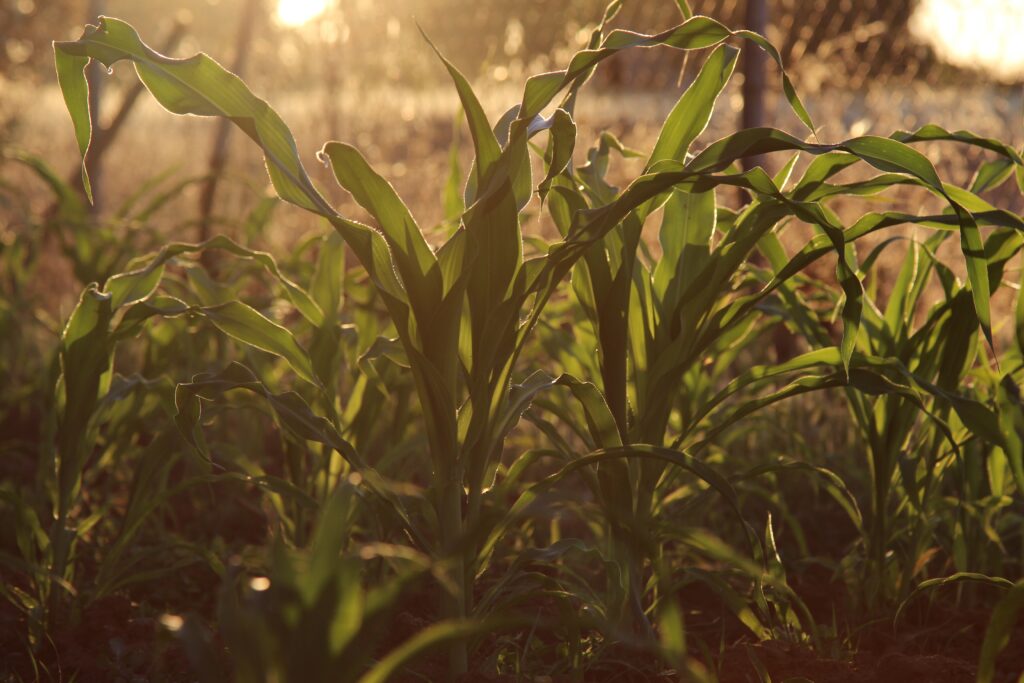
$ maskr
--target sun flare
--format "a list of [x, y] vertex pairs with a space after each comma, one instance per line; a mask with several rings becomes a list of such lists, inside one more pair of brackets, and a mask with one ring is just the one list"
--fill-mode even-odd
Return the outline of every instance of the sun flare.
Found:
[[277, 19], [281, 24], [294, 27], [304, 24], [314, 19], [324, 12], [329, 4], [329, 0], [279, 0], [277, 7]]
[[911, 31], [934, 47], [944, 60], [958, 66], [979, 69], [992, 74], [998, 78], [1012, 81], [1024, 78], [1024, 44], [1020, 41], [1019, 30], [1024, 24], [1024, 0], [923, 0], [917, 7], [910, 21]]

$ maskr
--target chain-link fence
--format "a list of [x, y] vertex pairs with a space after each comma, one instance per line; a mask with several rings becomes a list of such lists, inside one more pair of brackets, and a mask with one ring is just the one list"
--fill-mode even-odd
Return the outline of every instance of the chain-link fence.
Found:
[[[245, 78], [279, 110], [309, 148], [328, 138], [354, 140], [374, 161], [390, 163], [399, 183], [413, 161], [441, 174], [457, 104], [446, 82], [447, 76], [418, 32], [419, 27], [473, 80], [489, 112], [495, 117], [516, 100], [525, 76], [564, 66], [575, 51], [583, 47], [604, 9], [606, 0], [334, 0], [325, 12], [304, 26], [286, 30], [273, 19], [277, 0], [183, 0], [162, 3], [133, 0], [1, 0], [0, 37], [4, 46], [0, 69], [6, 104], [7, 133], [0, 127], [0, 144], [22, 147], [50, 158], [73, 157], [72, 141], [55, 91], [49, 40], [79, 31], [91, 6], [133, 22], [147, 39], [181, 57], [202, 49], [226, 64], [234, 64], [238, 32], [248, 22], [253, 36]], [[763, 3], [768, 15], [763, 31], [779, 48], [784, 63], [826, 140], [871, 132], [885, 134], [931, 122], [997, 137], [1019, 146], [1023, 143], [1021, 84], [1001, 82], [985, 71], [954, 68], [940, 60], [927, 37], [910, 29], [920, 2], [913, 0], [691, 0], [692, 9], [736, 28], [747, 26], [751, 3]], [[703, 61], [667, 48], [622, 54], [603, 65], [580, 109], [581, 126], [612, 129], [640, 148], [650, 142], [661, 119]], [[663, 31], [681, 20], [674, 0], [626, 0], [613, 25], [643, 32]], [[778, 76], [769, 60], [762, 123], [800, 130], [778, 93]], [[737, 75], [706, 137], [736, 128], [743, 108], [742, 74]], [[132, 80], [116, 78], [106, 89], [102, 109], [107, 125], [118, 116]], [[152, 124], [190, 136], [211, 129], [191, 121], [170, 123], [154, 110]], [[172, 145], [165, 160], [148, 142], [150, 166], [170, 165], [179, 149]], [[170, 42], [174, 21], [184, 13], [192, 15], [183, 38]], [[133, 120], [124, 136], [148, 140], [147, 123]], [[153, 106], [141, 98], [139, 120]], [[18, 94], [18, 81], [33, 82]], [[200, 167], [206, 152], [191, 158]]]

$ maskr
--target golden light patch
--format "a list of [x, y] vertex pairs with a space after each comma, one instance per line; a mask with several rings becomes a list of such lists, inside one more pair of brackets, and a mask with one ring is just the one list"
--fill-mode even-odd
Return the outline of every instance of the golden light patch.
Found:
[[942, 59], [956, 66], [979, 69], [1005, 80], [1017, 80], [1024, 77], [1024, 44], [1019, 35], [1024, 23], [1024, 0], [921, 0], [910, 20], [910, 29], [918, 38], [931, 44]]
[[295, 27], [300, 26], [314, 19], [323, 13], [328, 8], [329, 0], [279, 0], [277, 7], [277, 20], [283, 25]]

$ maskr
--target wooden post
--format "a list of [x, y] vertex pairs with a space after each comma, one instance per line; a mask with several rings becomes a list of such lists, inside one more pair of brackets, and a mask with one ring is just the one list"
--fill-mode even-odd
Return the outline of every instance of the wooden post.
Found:
[[[742, 93], [743, 104], [741, 112], [740, 130], [765, 126], [764, 94], [766, 85], [766, 56], [763, 50], [748, 42], [742, 49], [740, 68], [743, 76]], [[745, 0], [744, 13], [744, 25], [746, 29], [765, 35], [768, 21], [766, 0]], [[766, 166], [762, 156], [749, 156], [739, 160], [744, 171], [749, 170], [757, 166]], [[741, 188], [737, 188], [737, 195], [740, 207], [745, 204], [749, 193]]]
[[[747, 46], [743, 53], [742, 68], [744, 79], [742, 90], [743, 101], [742, 118], [742, 129], [765, 126], [767, 122], [764, 97], [766, 86], [767, 55], [761, 50], [753, 46]], [[745, 24], [746, 28], [762, 35], [766, 35], [768, 22], [767, 0], [746, 0]], [[783, 362], [797, 355], [796, 340], [781, 323], [773, 330], [772, 341], [777, 362]], [[770, 172], [766, 158], [759, 156], [742, 158], [742, 165], [745, 171], [760, 166]], [[765, 264], [760, 252], [754, 252], [751, 259], [755, 263]]]
[[[743, 99], [742, 120], [742, 129], [765, 126], [765, 117], [764, 95], [766, 84], [766, 55], [764, 51], [749, 44], [743, 52], [741, 69], [744, 77], [742, 92]], [[768, 22], [767, 0], [746, 0], [745, 24], [747, 29], [765, 35]], [[758, 158], [745, 158], [742, 163], [745, 169], [751, 168], [758, 163]]]

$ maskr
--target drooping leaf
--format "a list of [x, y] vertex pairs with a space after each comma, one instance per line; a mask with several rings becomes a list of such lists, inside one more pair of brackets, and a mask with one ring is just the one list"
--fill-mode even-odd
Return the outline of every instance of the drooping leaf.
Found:
[[734, 69], [739, 50], [727, 45], [719, 45], [705, 62], [696, 78], [683, 94], [665, 120], [646, 167], [648, 170], [660, 161], [669, 160], [685, 161], [686, 154], [695, 138], [706, 128], [718, 97], [727, 84]]
[[89, 58], [96, 59], [109, 68], [119, 61], [128, 60], [132, 62], [141, 80], [161, 105], [173, 113], [225, 117], [232, 121], [263, 150], [269, 174], [276, 190], [283, 199], [314, 212], [329, 215], [334, 213], [312, 184], [298, 157], [294, 138], [282, 120], [266, 102], [253, 95], [241, 80], [204, 54], [185, 59], [171, 59], [160, 54], [144, 44], [133, 27], [117, 18], [100, 17], [98, 26], [89, 26], [77, 41], [54, 42], [61, 88], [75, 127], [80, 150], [84, 156], [92, 133], [88, 115], [88, 94], [83, 70]]

